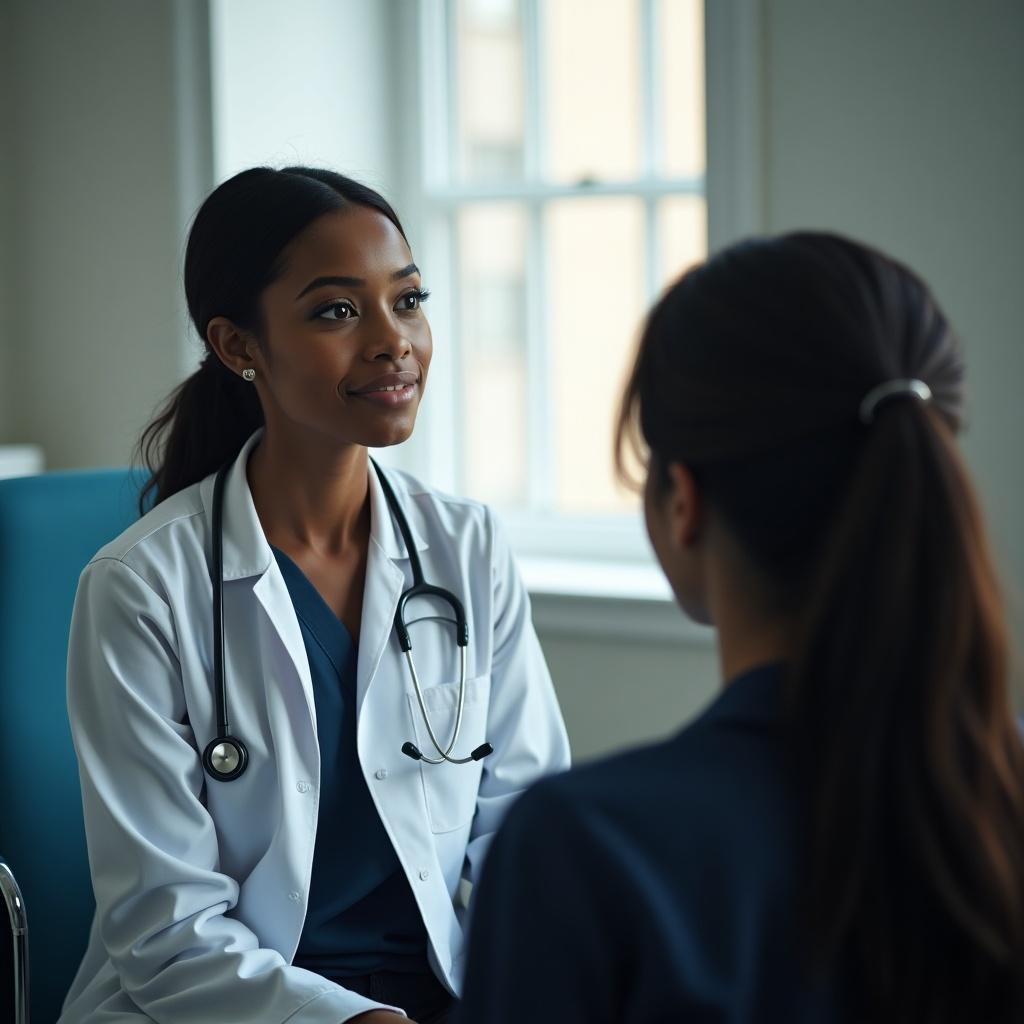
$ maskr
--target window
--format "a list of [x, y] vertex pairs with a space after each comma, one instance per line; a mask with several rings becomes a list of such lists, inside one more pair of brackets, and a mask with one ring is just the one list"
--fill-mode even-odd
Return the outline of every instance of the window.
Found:
[[[413, 437], [404, 445], [374, 452], [383, 462], [410, 469], [438, 487], [483, 498], [498, 508], [547, 629], [676, 637], [681, 631], [663, 579], [651, 562], [635, 496], [617, 489], [611, 474], [610, 434], [619, 388], [644, 311], [666, 282], [705, 251], [760, 228], [760, 0], [428, 0], [317, 2], [296, 19], [290, 6], [263, 0], [211, 0], [213, 139], [218, 179], [252, 164], [311, 163], [337, 167], [393, 196], [434, 296], [428, 309], [436, 341], [431, 378]], [[312, 25], [332, 46], [308, 48]]]
[[669, 281], [706, 254], [704, 4], [699, 0], [421, 0], [421, 94], [448, 117], [426, 119], [420, 144], [422, 174], [410, 204], [419, 211], [418, 252], [436, 291], [432, 310], [438, 353], [424, 410], [431, 480], [494, 504], [510, 527], [519, 553], [564, 557], [645, 559], [637, 497], [614, 480], [611, 455], [614, 412], [644, 312]]

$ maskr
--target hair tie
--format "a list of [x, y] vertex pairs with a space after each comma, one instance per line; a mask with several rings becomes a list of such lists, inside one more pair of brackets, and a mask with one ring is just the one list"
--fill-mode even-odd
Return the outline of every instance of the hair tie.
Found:
[[918, 379], [892, 379], [872, 388], [865, 396], [860, 404], [859, 417], [864, 424], [869, 424], [873, 422], [879, 405], [889, 399], [899, 397], [911, 397], [926, 403], [932, 399], [932, 391], [926, 383]]

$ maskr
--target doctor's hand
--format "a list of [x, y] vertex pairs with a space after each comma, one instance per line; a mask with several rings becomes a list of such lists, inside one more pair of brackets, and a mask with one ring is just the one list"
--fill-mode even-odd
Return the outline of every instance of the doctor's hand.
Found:
[[405, 1021], [409, 1024], [417, 1024], [409, 1018], [406, 1018], [399, 1014], [389, 1010], [374, 1010], [361, 1014], [349, 1019], [348, 1024], [397, 1024], [398, 1021]]

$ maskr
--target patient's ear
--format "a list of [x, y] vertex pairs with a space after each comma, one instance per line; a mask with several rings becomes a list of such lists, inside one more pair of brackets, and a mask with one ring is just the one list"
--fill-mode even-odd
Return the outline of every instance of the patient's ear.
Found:
[[681, 463], [670, 463], [667, 467], [669, 490], [667, 501], [667, 511], [669, 535], [674, 544], [683, 549], [692, 548], [701, 537], [704, 515], [704, 501], [695, 477], [691, 470]]

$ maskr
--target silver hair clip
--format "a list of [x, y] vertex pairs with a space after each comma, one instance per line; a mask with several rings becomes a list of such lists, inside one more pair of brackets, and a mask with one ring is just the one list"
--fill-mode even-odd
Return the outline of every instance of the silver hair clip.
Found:
[[926, 403], [932, 399], [932, 391], [926, 383], [918, 379], [893, 379], [876, 386], [867, 393], [861, 403], [859, 411], [860, 420], [865, 424], [869, 424], [874, 420], [877, 408], [885, 400], [895, 397], [912, 397]]

